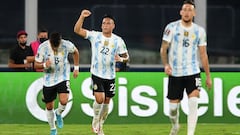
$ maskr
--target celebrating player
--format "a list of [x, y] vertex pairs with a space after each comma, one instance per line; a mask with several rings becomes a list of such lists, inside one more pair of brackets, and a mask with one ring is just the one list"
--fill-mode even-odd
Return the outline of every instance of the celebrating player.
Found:
[[[93, 93], [95, 97], [95, 100], [93, 104], [93, 108], [94, 114], [93, 118], [92, 125], [93, 132], [99, 135], [104, 135], [103, 130], [103, 124], [106, 119], [108, 115], [108, 108], [110, 100], [115, 94], [115, 63], [118, 61], [127, 62], [129, 57], [127, 49], [125, 44], [122, 38], [112, 33], [115, 27], [114, 18], [109, 15], [105, 15], [103, 18], [101, 27], [103, 32], [95, 31], [90, 31], [83, 28], [82, 27], [85, 18], [91, 15], [91, 12], [88, 10], [83, 10], [79, 18], [74, 27], [74, 32], [84, 38], [89, 40], [91, 42], [92, 56], [91, 66], [92, 82]], [[118, 56], [121, 55], [122, 57]]]

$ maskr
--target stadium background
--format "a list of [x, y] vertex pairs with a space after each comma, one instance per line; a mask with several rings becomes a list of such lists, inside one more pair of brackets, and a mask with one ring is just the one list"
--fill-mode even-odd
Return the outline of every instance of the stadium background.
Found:
[[[38, 0], [38, 26], [47, 28], [50, 32], [54, 30], [60, 31], [66, 39], [73, 41], [80, 51], [81, 56], [80, 65], [82, 71], [87, 71], [91, 56], [89, 42], [79, 37], [73, 33], [73, 27], [80, 14], [81, 10], [85, 8], [89, 9], [93, 12], [92, 16], [85, 20], [84, 27], [92, 29], [99, 30], [101, 21], [101, 16], [105, 13], [110, 13], [114, 15], [116, 19], [116, 26], [115, 33], [122, 36], [128, 46], [131, 59], [130, 66], [130, 70], [139, 72], [150, 71], [162, 71], [161, 63], [159, 54], [159, 50], [161, 42], [161, 38], [164, 26], [169, 22], [179, 19], [179, 11], [182, 1], [178, 0], [89, 0], [85, 1], [77, 0], [70, 0], [66, 2], [65, 0]], [[238, 40], [240, 37], [240, 3], [236, 0], [221, 1], [217, 0], [207, 0], [207, 24], [208, 46], [208, 52], [212, 71], [220, 72], [216, 77], [229, 71], [236, 72], [240, 71], [240, 46]], [[0, 78], [4, 80], [0, 82], [1, 86], [6, 86], [3, 91], [3, 97], [0, 101], [1, 106], [4, 106], [0, 112], [3, 112], [7, 119], [0, 119], [0, 123], [15, 123], [11, 118], [15, 108], [21, 113], [21, 108], [9, 105], [10, 108], [6, 108], [5, 102], [9, 100], [15, 104], [19, 103], [14, 99], [25, 100], [23, 95], [21, 98], [17, 95], [13, 95], [19, 98], [8, 98], [13, 96], [10, 91], [25, 92], [34, 79], [39, 76], [35, 73], [23, 75], [16, 75], [13, 73], [5, 73], [8, 71], [7, 64], [9, 52], [9, 48], [16, 46], [16, 31], [24, 29], [25, 7], [24, 0], [3, 1], [0, 5], [0, 17], [2, 21], [0, 21], [0, 72]], [[227, 93], [232, 88], [239, 85], [236, 77], [240, 74], [229, 73], [232, 75], [223, 76], [223, 78], [227, 76], [227, 84], [232, 82], [228, 80], [235, 79], [234, 84], [229, 85], [223, 89]], [[223, 116], [223, 120], [227, 119], [229, 123], [233, 122], [237, 122], [238, 116], [233, 116], [229, 113], [230, 119]], [[25, 81], [33, 76], [38, 76], [30, 81]], [[224, 102], [226, 100], [227, 94], [225, 94]], [[223, 108], [227, 108], [226, 102]], [[144, 80], [137, 82], [141, 84]], [[25, 117], [30, 118], [30, 114]], [[136, 118], [140, 121], [142, 118]], [[169, 119], [164, 118], [166, 122]], [[87, 120], [83, 123], [89, 123]], [[12, 87], [15, 82], [16, 86]], [[212, 92], [210, 95], [215, 96]], [[129, 76], [133, 78], [137, 76]], [[22, 87], [16, 85], [24, 85]], [[23, 110], [26, 114], [27, 110]], [[21, 123], [20, 120], [16, 123]], [[212, 121], [213, 123], [217, 118]], [[160, 76], [164, 76], [162, 73]], [[216, 122], [221, 122], [221, 120]]]
[[[119, 35], [121, 35], [127, 44], [131, 58], [131, 63], [132, 67], [137, 64], [143, 64], [160, 65], [159, 50], [161, 42], [161, 38], [163, 30], [166, 24], [179, 18], [179, 10], [181, 6], [182, 0], [89, 0], [85, 1], [75, 0], [71, 0], [67, 2], [64, 0], [38, 0], [38, 26], [47, 28], [50, 32], [56, 30], [62, 32], [64, 38], [73, 41], [80, 50], [81, 54], [81, 64], [90, 64], [90, 55], [89, 42], [78, 37], [73, 31], [73, 27], [80, 14], [81, 10], [85, 8], [89, 9], [94, 13], [84, 22], [84, 27], [91, 29], [99, 30], [100, 28], [101, 18], [103, 14], [110, 13], [114, 15], [116, 19], [116, 28], [114, 32]], [[207, 0], [207, 19], [206, 17], [207, 24], [208, 52], [210, 60], [210, 64], [238, 64], [240, 63], [240, 46], [238, 40], [240, 37], [240, 5], [238, 0], [218, 1], [220, 0]], [[10, 47], [16, 46], [16, 34], [18, 30], [24, 29], [25, 21], [25, 0], [11, 0], [9, 1], [3, 1], [0, 7], [0, 17], [2, 21], [0, 21], [0, 63], [2, 67], [6, 66]], [[144, 50], [144, 55], [141, 54]]]

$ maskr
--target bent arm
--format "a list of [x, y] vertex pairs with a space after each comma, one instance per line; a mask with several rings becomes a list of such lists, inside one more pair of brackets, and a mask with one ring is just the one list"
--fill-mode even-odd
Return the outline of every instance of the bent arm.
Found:
[[86, 37], [87, 30], [82, 27], [83, 25], [84, 19], [89, 16], [90, 16], [91, 12], [88, 10], [83, 10], [81, 13], [81, 14], [74, 27], [74, 32], [80, 36], [84, 38]]
[[120, 54], [120, 57], [119, 55], [115, 55], [115, 58], [116, 62], [120, 62], [127, 63], [129, 60], [129, 55], [127, 51], [126, 53]]
[[51, 65], [51, 61], [49, 59], [45, 62], [39, 62], [35, 60], [34, 63], [34, 68], [37, 69], [46, 69], [50, 67]]
[[79, 52], [77, 48], [75, 48], [73, 55], [74, 66], [73, 75], [74, 78], [77, 78], [79, 73]]
[[43, 64], [45, 63], [35, 61], [34, 64], [34, 68], [37, 69], [44, 69], [44, 65]]
[[84, 17], [80, 16], [74, 27], [74, 32], [80, 36], [84, 38], [86, 37], [86, 29], [82, 28], [83, 23], [84, 19]]
[[73, 58], [74, 66], [79, 66], [79, 52], [77, 48], [76, 47], [73, 54]]

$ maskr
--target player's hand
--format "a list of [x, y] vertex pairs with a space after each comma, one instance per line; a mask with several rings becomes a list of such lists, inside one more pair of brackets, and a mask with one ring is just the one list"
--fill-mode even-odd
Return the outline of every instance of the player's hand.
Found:
[[91, 14], [92, 13], [88, 10], [84, 9], [83, 11], [82, 9], [81, 16], [83, 16], [84, 18], [90, 16]]
[[206, 80], [206, 85], [209, 90], [212, 88], [212, 81], [210, 77], [207, 77]]
[[165, 73], [168, 75], [172, 75], [172, 69], [168, 63], [164, 68]]
[[80, 70], [73, 70], [73, 77], [76, 78], [78, 77], [79, 71]]
[[115, 61], [117, 62], [121, 62], [121, 57], [119, 55], [115, 55]]
[[51, 61], [49, 59], [45, 62], [46, 64], [46, 68], [49, 68], [51, 65]]

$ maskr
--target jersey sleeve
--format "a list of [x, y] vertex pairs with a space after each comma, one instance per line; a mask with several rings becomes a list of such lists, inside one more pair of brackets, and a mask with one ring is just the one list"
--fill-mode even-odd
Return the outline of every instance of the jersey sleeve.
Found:
[[163, 36], [162, 40], [166, 41], [170, 43], [172, 39], [173, 31], [173, 30], [172, 26], [173, 28], [172, 24], [168, 24], [165, 28], [163, 35]]
[[200, 34], [200, 35], [199, 39], [200, 37], [198, 45], [201, 46], [206, 46], [207, 44], [207, 39], [205, 30], [201, 27], [200, 28], [200, 32], [199, 30]]
[[123, 39], [121, 38], [119, 38], [119, 43], [118, 50], [118, 54], [122, 54], [127, 52], [127, 48], [125, 43]]
[[76, 48], [74, 44], [70, 41], [66, 41], [67, 43], [67, 49], [69, 53], [73, 53], [74, 52]]
[[39, 62], [43, 62], [44, 55], [43, 52], [43, 45], [39, 46], [37, 53], [35, 57], [35, 61]]
[[87, 30], [86, 32], [86, 36], [85, 39], [87, 39], [91, 41], [92, 40], [93, 40], [97, 32], [95, 31], [91, 31]]
[[89, 37], [90, 34], [90, 31], [88, 30], [86, 30], [86, 37], [83, 38], [85, 39], [89, 39], [90, 35]]

